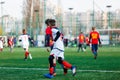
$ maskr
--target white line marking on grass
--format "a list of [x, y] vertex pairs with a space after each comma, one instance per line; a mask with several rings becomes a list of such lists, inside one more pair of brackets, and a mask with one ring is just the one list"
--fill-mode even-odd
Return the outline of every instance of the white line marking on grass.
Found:
[[[23, 68], [11, 67], [0, 67], [0, 69], [5, 69], [18, 70], [38, 70], [47, 71], [49, 69], [45, 68]], [[107, 73], [120, 73], [120, 71], [116, 71], [108, 70], [83, 70], [77, 69], [77, 72], [94, 72]], [[58, 71], [62, 71], [62, 69], [55, 69]], [[70, 71], [70, 70], [69, 69], [69, 71]]]

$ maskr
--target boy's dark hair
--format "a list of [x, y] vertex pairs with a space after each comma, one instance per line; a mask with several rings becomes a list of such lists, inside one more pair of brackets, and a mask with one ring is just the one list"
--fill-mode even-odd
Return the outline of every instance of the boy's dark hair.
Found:
[[24, 29], [22, 31], [24, 35], [26, 32], [26, 30]]
[[49, 22], [51, 26], [55, 26], [56, 21], [54, 19], [50, 19]]
[[25, 32], [27, 30], [23, 29], [22, 32]]
[[46, 19], [45, 22], [46, 25], [49, 25], [49, 20], [51, 19]]
[[97, 29], [93, 26], [92, 29], [93, 30]]

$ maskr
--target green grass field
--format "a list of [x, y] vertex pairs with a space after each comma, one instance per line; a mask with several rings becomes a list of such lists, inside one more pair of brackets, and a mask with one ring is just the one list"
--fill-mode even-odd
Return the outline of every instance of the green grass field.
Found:
[[[71, 71], [72, 70], [69, 70], [67, 75], [64, 76], [63, 73], [61, 66], [57, 63], [56, 69], [57, 75], [51, 80], [120, 80], [120, 47], [100, 47], [99, 50], [98, 58], [96, 60], [93, 58], [93, 54], [91, 52], [89, 48], [88, 47], [86, 52], [81, 52], [77, 53], [77, 48], [65, 48], [65, 60], [78, 67], [77, 68], [77, 72], [76, 76], [73, 77]], [[33, 59], [31, 60], [29, 59], [26, 61], [23, 60], [24, 56], [24, 52], [22, 48], [14, 48], [14, 52], [12, 53], [9, 52], [9, 48], [4, 48], [4, 51], [0, 53], [0, 80], [50, 80], [42, 76], [47, 73], [48, 73], [48, 58], [49, 54], [46, 50], [46, 48], [30, 48], [30, 51], [33, 57]]]

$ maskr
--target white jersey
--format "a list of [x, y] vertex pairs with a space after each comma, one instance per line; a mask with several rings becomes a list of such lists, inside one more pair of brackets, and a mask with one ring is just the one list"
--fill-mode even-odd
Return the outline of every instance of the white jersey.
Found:
[[[64, 51], [64, 46], [62, 36], [60, 36], [54, 44], [53, 47], [53, 49], [58, 49]], [[56, 28], [52, 28], [52, 33], [53, 41], [57, 35], [56, 34], [59, 30]]]
[[19, 41], [20, 39], [23, 47], [24, 48], [28, 48], [29, 46], [29, 36], [26, 34], [24, 34], [20, 36]]

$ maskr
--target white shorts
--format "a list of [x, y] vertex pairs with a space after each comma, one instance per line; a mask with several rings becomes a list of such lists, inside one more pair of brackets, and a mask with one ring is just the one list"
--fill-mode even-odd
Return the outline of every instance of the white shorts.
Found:
[[60, 58], [64, 59], [64, 51], [57, 49], [52, 49], [51, 53], [49, 54], [52, 55], [57, 59], [58, 57], [62, 57]]
[[22, 45], [24, 50], [25, 48], [27, 52], [29, 48], [29, 44], [24, 44]]

